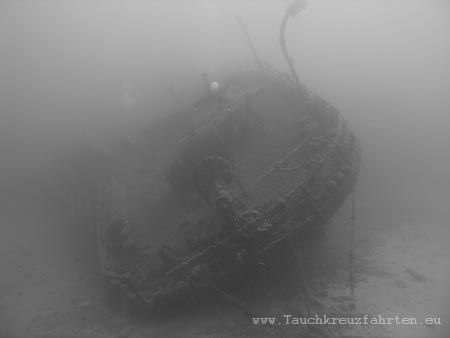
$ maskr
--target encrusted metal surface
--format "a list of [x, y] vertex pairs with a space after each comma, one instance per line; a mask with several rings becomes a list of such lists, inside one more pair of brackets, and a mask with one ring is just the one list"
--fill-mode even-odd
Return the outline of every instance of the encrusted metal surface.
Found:
[[[159, 124], [150, 143], [172, 140], [164, 152], [155, 147], [153, 151], [158, 159], [149, 178], [139, 184], [134, 194], [129, 211], [135, 230], [150, 237], [147, 248], [127, 257], [113, 258], [108, 232], [110, 220], [105, 216], [98, 225], [98, 243], [101, 266], [105, 274], [135, 301], [150, 304], [191, 297], [212, 289], [220, 290], [229, 283], [252, 278], [260, 266], [285, 254], [286, 248], [306, 238], [323, 225], [343, 203], [353, 188], [359, 169], [359, 146], [348, 124], [335, 108], [285, 77], [269, 69], [237, 72], [231, 77], [237, 85], [230, 84], [220, 99], [199, 100], [196, 105], [174, 114]], [[100, 213], [105, 214], [109, 199], [105, 196]]]

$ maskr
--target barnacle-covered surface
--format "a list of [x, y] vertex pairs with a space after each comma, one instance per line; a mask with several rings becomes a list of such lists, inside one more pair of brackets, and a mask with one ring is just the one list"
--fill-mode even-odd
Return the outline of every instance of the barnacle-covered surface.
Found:
[[[168, 303], [213, 289], [219, 292], [229, 284], [256, 278], [260, 266], [266, 266], [292, 253], [285, 248], [294, 248], [322, 227], [345, 200], [351, 191], [359, 170], [359, 147], [348, 124], [334, 107], [288, 78], [267, 67], [234, 72], [223, 77], [223, 90], [218, 97], [208, 94], [194, 104], [167, 117], [154, 127], [149, 137], [148, 156], [154, 160], [151, 171], [147, 177], [134, 186], [129, 203], [129, 223], [116, 220], [120, 229], [132, 227], [134, 233], [142, 234], [148, 240], [136, 250], [113, 252], [111, 244], [111, 219], [106, 215], [98, 225], [99, 256], [103, 272], [133, 300], [148, 304]], [[107, 201], [101, 210], [107, 210]]]

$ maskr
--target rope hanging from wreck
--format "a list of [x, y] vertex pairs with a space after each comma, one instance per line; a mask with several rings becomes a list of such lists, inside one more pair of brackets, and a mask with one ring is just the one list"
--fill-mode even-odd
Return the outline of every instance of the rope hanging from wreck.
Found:
[[349, 273], [349, 282], [351, 294], [352, 299], [354, 296], [354, 232], [355, 220], [354, 199], [354, 193], [352, 190], [351, 197], [351, 207], [350, 228], [350, 247], [348, 256], [350, 268]]

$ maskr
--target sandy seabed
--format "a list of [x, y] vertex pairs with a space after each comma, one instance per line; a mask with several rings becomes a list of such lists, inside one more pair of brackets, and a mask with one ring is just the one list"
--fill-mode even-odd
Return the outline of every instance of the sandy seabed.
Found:
[[[310, 315], [321, 314], [344, 317], [381, 316], [385, 318], [416, 318], [418, 325], [395, 324], [343, 325], [324, 325], [316, 330], [300, 325], [286, 325], [283, 315], [306, 316], [305, 298], [301, 292], [286, 301], [273, 296], [252, 297], [247, 303], [262, 317], [276, 317], [280, 322], [281, 331], [266, 325], [254, 325], [238, 310], [219, 299], [214, 303], [185, 311], [181, 309], [161, 316], [137, 314], [111, 300], [107, 285], [97, 269], [95, 252], [89, 248], [89, 243], [59, 226], [60, 219], [35, 211], [3, 215], [0, 242], [0, 265], [1, 269], [0, 290], [0, 334], [2, 338], [49, 337], [99, 337], [128, 338], [149, 337], [268, 337], [288, 335], [297, 337], [320, 336], [350, 337], [447, 338], [449, 333], [450, 295], [449, 248], [450, 229], [443, 213], [427, 211], [413, 212], [356, 202], [354, 279], [355, 285], [353, 299], [349, 288], [349, 272], [351, 268], [348, 262], [350, 209], [347, 203], [331, 221], [325, 236], [304, 250], [304, 274], [309, 296]], [[421, 325], [427, 317], [439, 319], [440, 323]]]

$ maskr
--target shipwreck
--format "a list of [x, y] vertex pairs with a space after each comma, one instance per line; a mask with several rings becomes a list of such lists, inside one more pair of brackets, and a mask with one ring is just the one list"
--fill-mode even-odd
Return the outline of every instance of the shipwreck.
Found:
[[[205, 292], [216, 293], [235, 301], [227, 292], [228, 286], [257, 277], [260, 270], [268, 270], [287, 255], [295, 255], [295, 249], [301, 241], [319, 231], [340, 207], [351, 193], [358, 175], [360, 160], [359, 145], [348, 123], [336, 108], [310, 91], [300, 82], [287, 51], [284, 32], [288, 19], [296, 15], [300, 9], [298, 2], [288, 8], [280, 29], [280, 43], [291, 73], [281, 73], [262, 62], [256, 53], [243, 23], [239, 20], [255, 57], [254, 66], [225, 73], [211, 82], [204, 73], [197, 84], [205, 87], [205, 95], [162, 119], [151, 130], [146, 151], [153, 161], [150, 172], [134, 188], [128, 204], [128, 219], [111, 219], [107, 213], [97, 225], [97, 241], [101, 269], [107, 278], [133, 301], [145, 304], [161, 304], [197, 296]], [[140, 247], [135, 246], [130, 238], [137, 233], [147, 234], [148, 243]]]

